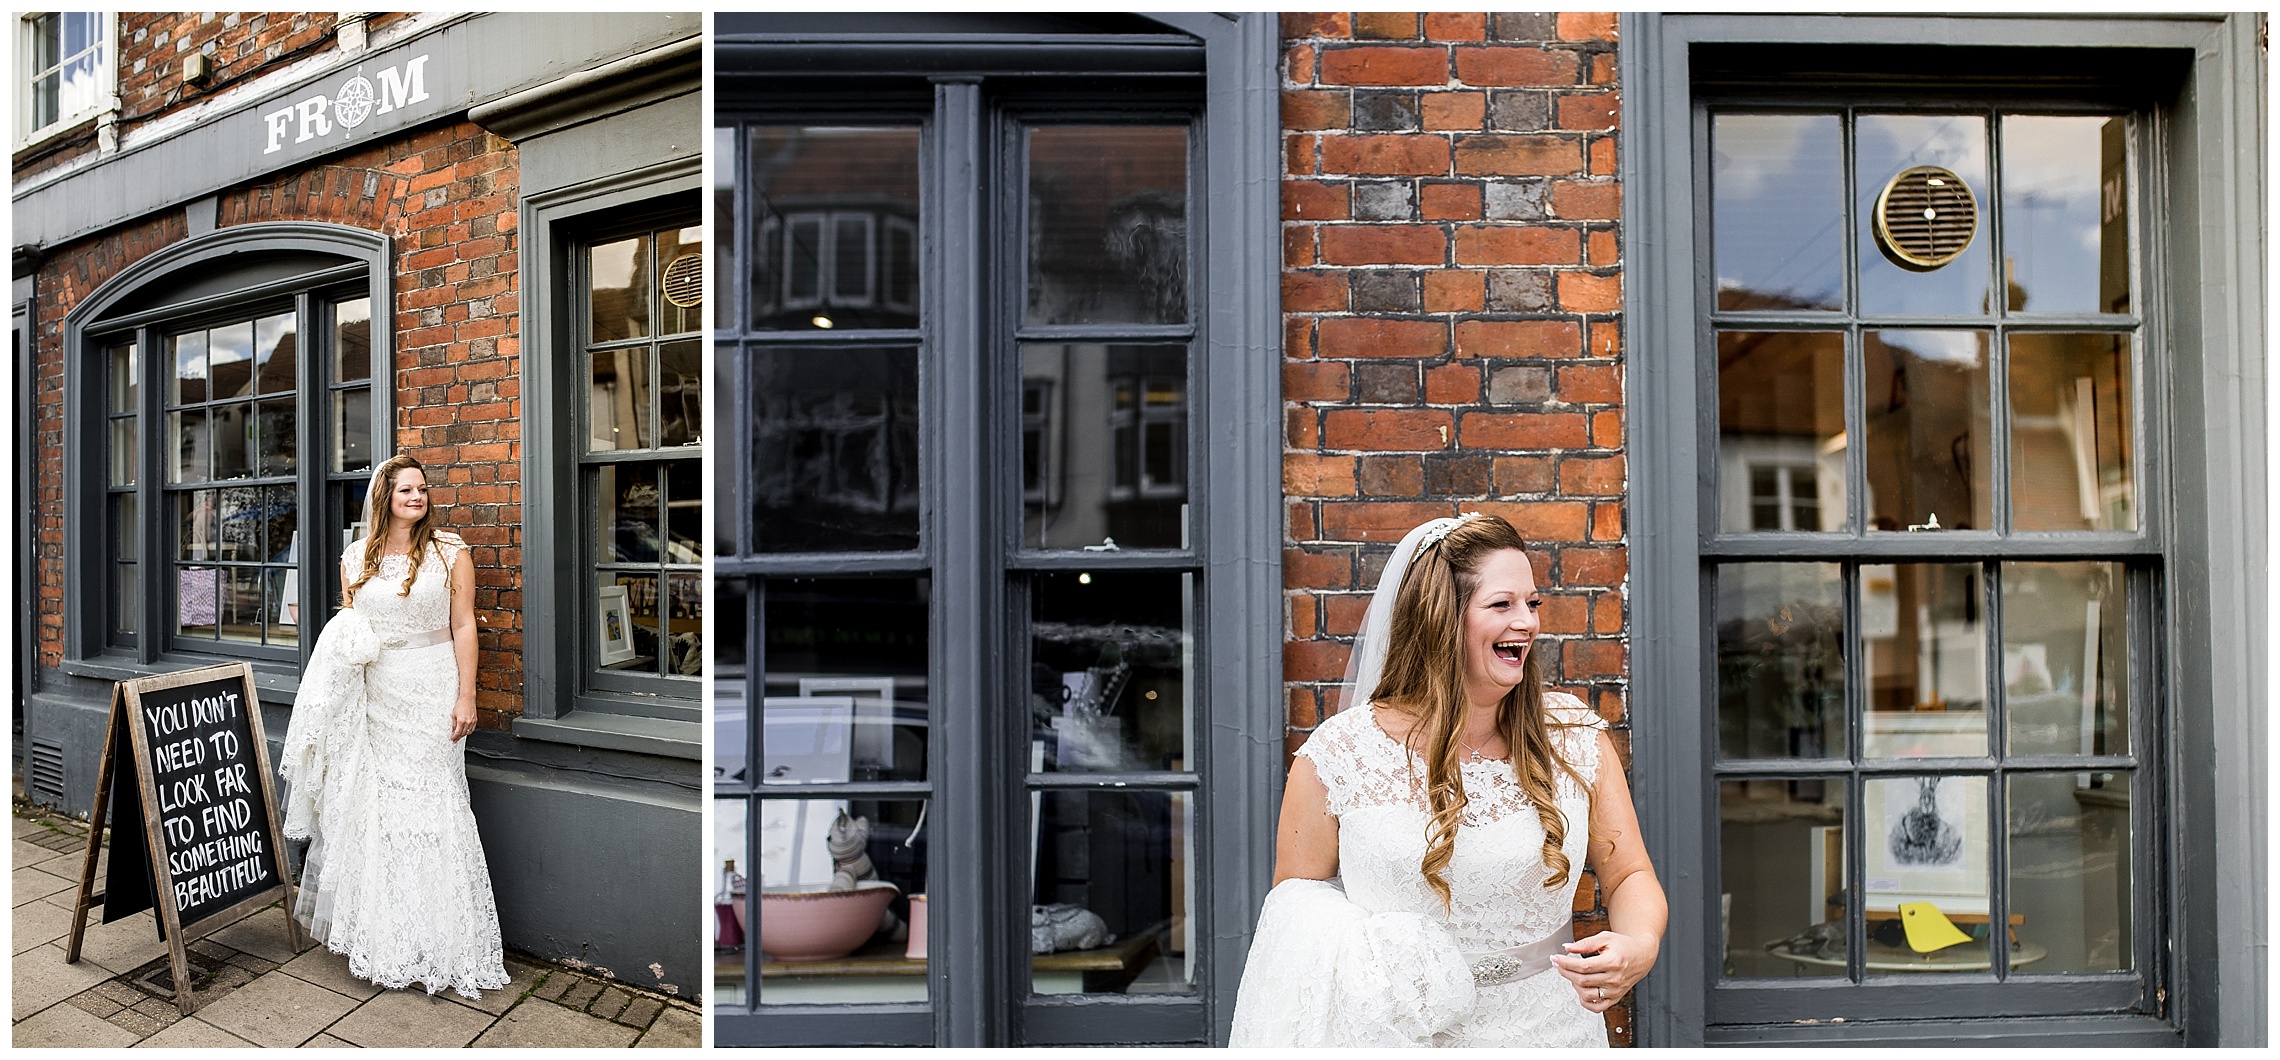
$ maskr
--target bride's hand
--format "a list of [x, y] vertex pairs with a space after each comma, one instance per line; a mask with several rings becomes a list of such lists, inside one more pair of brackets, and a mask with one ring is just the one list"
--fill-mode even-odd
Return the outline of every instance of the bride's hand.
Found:
[[1658, 947], [1650, 940], [1608, 931], [1604, 931], [1565, 945], [1569, 953], [1552, 957], [1554, 968], [1574, 986], [1584, 1007], [1594, 1013], [1602, 1013], [1618, 1002], [1652, 968]]
[[458, 699], [452, 714], [452, 739], [455, 743], [470, 734], [477, 726], [477, 712], [473, 695], [463, 695]]

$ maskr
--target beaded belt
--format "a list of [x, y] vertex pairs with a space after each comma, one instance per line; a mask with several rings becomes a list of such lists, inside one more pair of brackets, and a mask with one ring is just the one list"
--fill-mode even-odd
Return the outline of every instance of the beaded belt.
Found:
[[1493, 951], [1472, 957], [1471, 976], [1478, 986], [1498, 985], [1533, 976], [1552, 967], [1551, 957], [1564, 952], [1564, 946], [1574, 939], [1572, 925], [1566, 925], [1544, 938], [1535, 942]]
[[386, 638], [381, 641], [382, 648], [412, 648], [423, 647], [451, 642], [452, 632], [449, 626], [433, 630], [412, 634], [399, 638]]

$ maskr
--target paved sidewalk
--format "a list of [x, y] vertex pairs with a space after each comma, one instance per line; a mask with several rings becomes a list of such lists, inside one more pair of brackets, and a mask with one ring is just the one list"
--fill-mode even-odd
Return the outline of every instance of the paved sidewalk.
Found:
[[509, 985], [473, 1003], [448, 990], [432, 997], [421, 990], [387, 990], [349, 976], [345, 958], [318, 946], [295, 956], [287, 942], [285, 911], [278, 904], [253, 912], [190, 945], [200, 1009], [185, 1019], [174, 1006], [167, 947], [159, 941], [150, 911], [104, 926], [90, 921], [77, 965], [63, 961], [88, 826], [18, 804], [12, 822], [13, 1046], [274, 1047], [695, 1047], [701, 1044], [701, 1016], [696, 1004], [626, 987], [612, 980], [508, 954]]

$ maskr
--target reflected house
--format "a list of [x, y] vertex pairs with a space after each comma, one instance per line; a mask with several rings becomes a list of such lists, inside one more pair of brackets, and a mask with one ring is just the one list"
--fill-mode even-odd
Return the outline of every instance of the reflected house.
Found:
[[[1493, 511], [1521, 530], [1542, 592], [1542, 672], [1608, 720], [1672, 914], [1655, 973], [1605, 1016], [1613, 1045], [2266, 1045], [2262, 606], [2264, 379], [2262, 16], [1881, 16], [1432, 11], [1244, 14], [723, 12], [715, 17], [715, 208], [724, 312], [713, 333], [735, 450], [716, 465], [726, 506], [715, 552], [715, 1043], [727, 1046], [1186, 1046], [1226, 1043], [1259, 906], [1274, 880], [1280, 791], [1294, 752], [1353, 697], [1340, 684], [1377, 579], [1404, 532], [1429, 518]], [[858, 861], [897, 892], [845, 953], [807, 961], [780, 948]], [[1607, 881], [1584, 876], [1570, 912], [1579, 935], [1611, 927]]]
[[[65, 813], [89, 811], [114, 682], [239, 661], [251, 666], [267, 734], [282, 742], [313, 647], [342, 595], [344, 550], [365, 534], [366, 491], [374, 466], [400, 453], [422, 462], [438, 518], [471, 546], [478, 729], [466, 738], [467, 783], [508, 948], [534, 959], [609, 970], [625, 982], [698, 1000], [705, 992], [692, 873], [702, 840], [702, 437], [701, 16], [691, 13], [28, 13], [12, 19], [25, 57], [13, 147], [13, 330], [20, 385], [19, 541], [33, 541], [15, 585], [33, 616], [17, 641], [14, 765], [23, 799]], [[207, 77], [185, 76], [184, 56], [204, 57]]]

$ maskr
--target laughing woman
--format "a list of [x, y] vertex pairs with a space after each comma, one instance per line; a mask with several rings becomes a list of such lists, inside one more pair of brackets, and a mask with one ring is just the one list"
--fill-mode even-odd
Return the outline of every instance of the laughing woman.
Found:
[[[1606, 1046], [1603, 1017], [1652, 968], [1667, 918], [1665, 899], [1646, 856], [1624, 777], [1603, 722], [1574, 697], [1544, 689], [1535, 644], [1539, 600], [1522, 539], [1501, 517], [1473, 515], [1430, 521], [1407, 534], [1386, 568], [1356, 641], [1346, 710], [1318, 725], [1291, 765], [1277, 840], [1275, 874], [1239, 990], [1231, 1044], [1265, 1046]], [[1571, 932], [1572, 898], [1587, 863], [1605, 896], [1610, 928], [1577, 941]]]
[[430, 995], [448, 987], [471, 999], [508, 983], [490, 880], [468, 795], [463, 740], [475, 727], [476, 632], [471, 561], [459, 536], [440, 530], [421, 466], [409, 456], [396, 456], [377, 468], [367, 494], [367, 537], [350, 544], [343, 557], [343, 609], [326, 624], [297, 696], [281, 771], [289, 785], [287, 836], [310, 839], [295, 915], [309, 925], [313, 937], [347, 958], [352, 975], [392, 989], [420, 982]]

